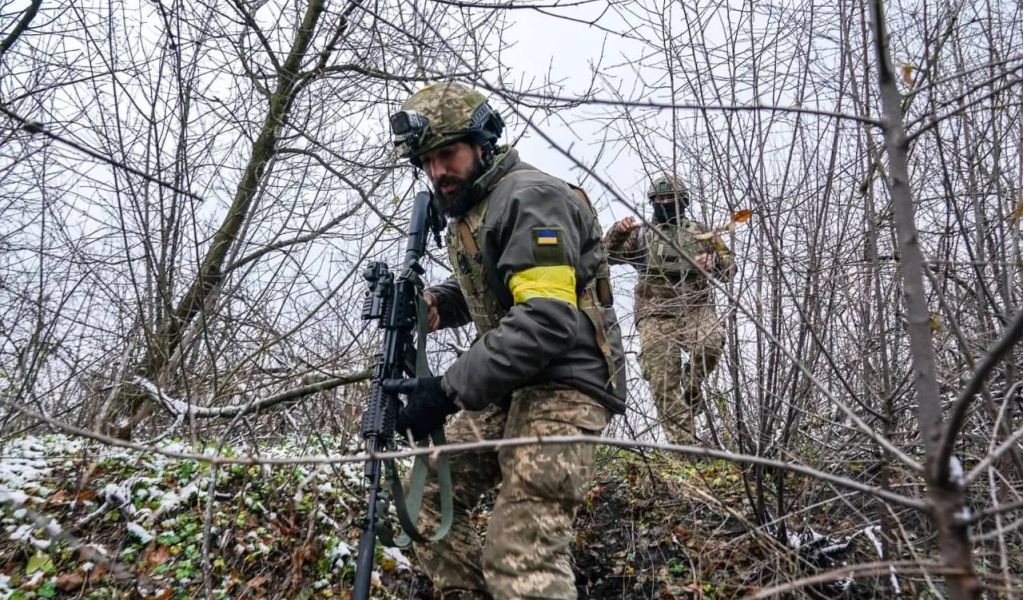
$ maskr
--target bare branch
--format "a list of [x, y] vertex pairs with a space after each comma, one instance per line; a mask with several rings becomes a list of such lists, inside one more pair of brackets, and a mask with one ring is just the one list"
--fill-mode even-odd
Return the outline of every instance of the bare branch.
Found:
[[988, 375], [1003, 359], [1021, 339], [1024, 314], [1020, 309], [1006, 328], [1001, 338], [995, 343], [975, 370], [967, 384], [962, 388], [955, 402], [946, 427], [938, 447], [937, 459], [933, 465], [935, 469], [934, 477], [941, 481], [949, 478], [949, 465], [954, 443], [966, 417], [967, 411], [976, 393], [978, 393]]

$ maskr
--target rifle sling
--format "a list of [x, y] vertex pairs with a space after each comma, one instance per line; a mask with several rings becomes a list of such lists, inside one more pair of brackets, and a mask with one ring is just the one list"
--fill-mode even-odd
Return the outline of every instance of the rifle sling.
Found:
[[[377, 533], [383, 544], [390, 546], [405, 547], [414, 541], [418, 543], [431, 543], [439, 541], [448, 533], [453, 521], [453, 505], [452, 484], [448, 456], [442, 453], [437, 459], [436, 466], [440, 505], [440, 522], [438, 528], [432, 535], [428, 536], [420, 532], [417, 526], [421, 510], [423, 494], [429, 469], [429, 458], [425, 455], [417, 456], [414, 460], [408, 493], [403, 490], [397, 466], [394, 459], [387, 459], [384, 464], [392, 487], [398, 520], [403, 530], [396, 539], [388, 527], [377, 527]], [[431, 432], [430, 439], [435, 446], [445, 445], [446, 441], [442, 429]], [[382, 518], [377, 524], [384, 524]]]
[[[393, 535], [391, 529], [383, 525], [384, 519], [378, 521], [377, 533], [382, 542], [387, 546], [407, 547], [411, 542], [426, 543], [438, 542], [447, 534], [453, 521], [453, 504], [452, 485], [448, 455], [438, 455], [436, 468], [441, 517], [438, 529], [429, 537], [422, 534], [417, 527], [421, 510], [423, 494], [429, 470], [428, 457], [424, 455], [415, 457], [411, 474], [408, 492], [404, 491], [395, 461], [391, 459], [385, 460], [384, 465], [391, 484], [397, 515], [402, 531], [396, 539]], [[426, 360], [426, 345], [428, 314], [428, 307], [422, 296], [418, 295], [416, 300], [417, 328], [416, 377], [431, 377], [432, 375]], [[434, 446], [443, 446], [446, 442], [442, 428], [429, 433]]]

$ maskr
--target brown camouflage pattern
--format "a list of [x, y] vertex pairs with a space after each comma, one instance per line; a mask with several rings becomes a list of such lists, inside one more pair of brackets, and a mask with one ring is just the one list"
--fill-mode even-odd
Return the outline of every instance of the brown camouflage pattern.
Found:
[[[455, 455], [451, 464], [454, 489], [455, 519], [450, 533], [439, 543], [415, 546], [415, 554], [444, 598], [471, 598], [575, 600], [577, 596], [570, 559], [570, 544], [574, 536], [572, 525], [577, 507], [583, 500], [593, 474], [596, 446], [588, 444], [527, 445], [493, 452]], [[548, 385], [522, 388], [513, 393], [507, 407], [490, 406], [487, 410], [460, 413], [446, 430], [448, 440], [453, 443], [505, 438], [564, 435], [598, 435], [612, 415], [608, 409], [582, 392], [564, 386]], [[469, 516], [483, 494], [497, 487], [501, 485], [483, 541]], [[427, 487], [421, 519], [426, 531], [434, 529], [438, 521], [436, 487]]]
[[[713, 305], [707, 304], [688, 305], [681, 313], [671, 317], [661, 316], [647, 317], [638, 323], [641, 347], [639, 361], [644, 379], [648, 382], [658, 414], [659, 421], [669, 442], [677, 444], [694, 444], [699, 441], [696, 435], [695, 419], [702, 406], [702, 383], [717, 365], [725, 342], [725, 329], [717, 317]], [[682, 365], [680, 350], [688, 355], [686, 366]]]

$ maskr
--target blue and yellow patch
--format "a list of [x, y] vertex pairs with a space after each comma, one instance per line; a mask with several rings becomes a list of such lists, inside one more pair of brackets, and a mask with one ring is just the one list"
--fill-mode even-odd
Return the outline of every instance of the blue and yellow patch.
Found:
[[535, 229], [536, 240], [536, 244], [540, 246], [551, 246], [558, 245], [558, 232], [554, 229]]
[[565, 265], [567, 262], [564, 244], [564, 231], [559, 227], [534, 227], [532, 233], [534, 242], [533, 249], [534, 265], [539, 266]]

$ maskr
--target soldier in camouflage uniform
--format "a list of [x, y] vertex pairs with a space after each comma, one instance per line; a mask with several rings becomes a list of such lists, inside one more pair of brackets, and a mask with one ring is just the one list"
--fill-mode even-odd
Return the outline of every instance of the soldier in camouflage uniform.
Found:
[[[661, 424], [670, 443], [696, 444], [694, 417], [702, 402], [701, 385], [717, 364], [725, 341], [725, 331], [715, 312], [712, 290], [706, 277], [695, 266], [721, 280], [732, 278], [735, 268], [730, 252], [720, 237], [704, 235], [707, 229], [681, 216], [689, 203], [689, 191], [676, 179], [665, 174], [653, 182], [648, 195], [654, 210], [651, 225], [644, 227], [631, 217], [618, 222], [607, 233], [605, 244], [611, 264], [630, 264], [639, 271], [639, 280], [635, 290], [635, 321], [640, 334], [641, 350], [639, 360], [643, 375], [650, 386]], [[686, 352], [688, 359], [685, 367], [681, 366], [680, 350]]]
[[[443, 377], [419, 379], [398, 419], [398, 428], [418, 438], [443, 424], [448, 414], [458, 413], [445, 429], [449, 443], [556, 435], [599, 435], [613, 414], [624, 412], [625, 384], [621, 338], [612, 308], [601, 231], [585, 194], [521, 161], [515, 149], [495, 145], [504, 124], [479, 93], [456, 84], [432, 84], [411, 97], [391, 120], [398, 153], [423, 170], [434, 186], [436, 202], [449, 220], [447, 242], [454, 277], [427, 290], [431, 330], [475, 323], [478, 335], [473, 345], [454, 362]], [[451, 458], [456, 519], [448, 535], [438, 543], [417, 545], [414, 551], [444, 598], [576, 599], [570, 552], [574, 514], [590, 485], [595, 457], [594, 444], [559, 444], [504, 448], [495, 453], [462, 454]], [[501, 483], [485, 540], [482, 544], [469, 514], [483, 495]], [[433, 489], [427, 488], [421, 522], [429, 531], [438, 521]]]

